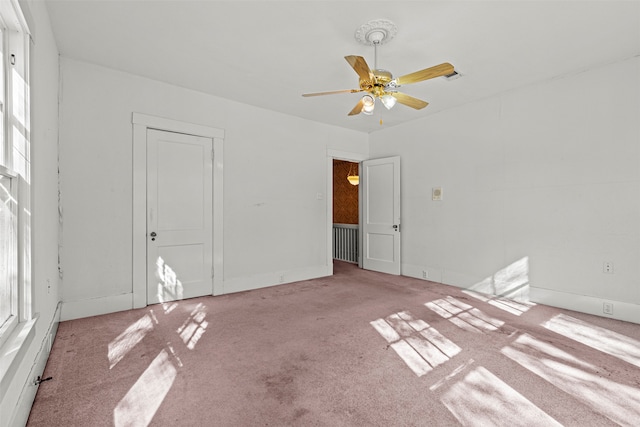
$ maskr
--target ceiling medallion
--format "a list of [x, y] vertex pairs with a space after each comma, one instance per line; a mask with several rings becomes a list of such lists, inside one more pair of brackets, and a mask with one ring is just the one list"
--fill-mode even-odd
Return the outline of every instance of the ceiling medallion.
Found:
[[360, 43], [366, 45], [383, 44], [393, 39], [397, 32], [397, 26], [392, 21], [385, 19], [374, 19], [360, 26], [355, 32], [355, 39]]

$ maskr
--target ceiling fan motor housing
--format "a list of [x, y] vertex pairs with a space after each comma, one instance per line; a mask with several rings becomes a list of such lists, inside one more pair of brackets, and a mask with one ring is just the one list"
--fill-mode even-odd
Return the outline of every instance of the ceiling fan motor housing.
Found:
[[381, 94], [390, 82], [392, 81], [393, 77], [389, 71], [381, 69], [373, 69], [371, 71], [375, 77], [375, 81], [371, 81], [368, 79], [360, 79], [359, 84], [361, 89], [372, 93], [377, 96]]

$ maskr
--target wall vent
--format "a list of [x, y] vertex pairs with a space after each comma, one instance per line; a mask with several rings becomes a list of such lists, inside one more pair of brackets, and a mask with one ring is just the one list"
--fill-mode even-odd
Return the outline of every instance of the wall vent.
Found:
[[448, 81], [454, 80], [459, 78], [463, 75], [458, 72], [454, 70], [453, 73], [443, 76], [442, 77]]

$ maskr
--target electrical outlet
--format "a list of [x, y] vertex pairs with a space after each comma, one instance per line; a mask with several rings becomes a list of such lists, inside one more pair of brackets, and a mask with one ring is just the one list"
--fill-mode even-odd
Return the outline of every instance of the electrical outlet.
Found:
[[613, 262], [604, 262], [603, 265], [603, 272], [609, 274], [613, 274]]
[[428, 272], [425, 270], [423, 270], [422, 273], [422, 278], [424, 279], [428, 279]]
[[609, 302], [603, 302], [603, 313], [609, 315], [613, 315], [613, 304]]

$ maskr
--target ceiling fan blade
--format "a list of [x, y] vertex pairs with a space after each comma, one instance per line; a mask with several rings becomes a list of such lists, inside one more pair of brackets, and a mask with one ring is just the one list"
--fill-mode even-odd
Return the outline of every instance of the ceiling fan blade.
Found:
[[359, 56], [352, 55], [348, 56], [345, 56], [345, 58], [362, 80], [366, 80], [375, 83], [375, 78], [373, 73], [363, 57]]
[[364, 99], [361, 99], [356, 105], [348, 114], [350, 116], [359, 114], [362, 110], [364, 106]]
[[349, 89], [347, 90], [343, 90], [331, 91], [315, 93], [310, 93], [302, 94], [303, 97], [307, 97], [318, 96], [335, 94], [348, 93], [354, 93], [363, 91], [360, 89]]
[[427, 106], [429, 102], [426, 102], [403, 93], [395, 92], [390, 94], [399, 102], [405, 105], [418, 110], [423, 108]]
[[399, 77], [395, 79], [397, 85], [409, 84], [418, 82], [426, 80], [437, 77], [448, 75], [454, 73], [454, 66], [449, 63], [444, 63], [439, 65], [418, 71]]

